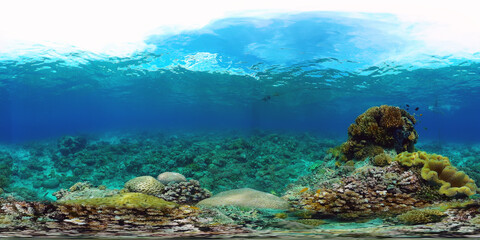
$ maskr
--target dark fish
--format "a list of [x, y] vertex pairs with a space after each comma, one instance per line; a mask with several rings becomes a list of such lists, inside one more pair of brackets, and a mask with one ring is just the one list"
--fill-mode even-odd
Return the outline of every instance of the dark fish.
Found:
[[266, 96], [262, 98], [262, 101], [266, 101], [265, 102], [270, 100], [271, 98], [271, 96]]
[[409, 108], [410, 107], [409, 104], [406, 104], [406, 107]]
[[419, 109], [419, 107], [417, 107], [416, 106], [415, 111], [418, 111]]
[[428, 130], [427, 126], [426, 128], [425, 126], [424, 130]]

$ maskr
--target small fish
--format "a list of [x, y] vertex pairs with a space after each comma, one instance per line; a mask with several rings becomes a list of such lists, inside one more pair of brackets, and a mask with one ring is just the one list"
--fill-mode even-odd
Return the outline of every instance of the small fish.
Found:
[[200, 208], [194, 206], [190, 206], [188, 207], [194, 210], [199, 210]]
[[306, 187], [302, 189], [301, 188], [300, 193], [302, 193], [306, 192], [306, 191], [310, 188]]
[[406, 107], [409, 108], [410, 107], [409, 104], [406, 104]]
[[318, 195], [321, 191], [321, 189], [318, 189], [316, 192]]
[[263, 96], [262, 101], [266, 101], [265, 102], [270, 100], [271, 99], [271, 95], [270, 97], [269, 95], [264, 97]]
[[417, 107], [416, 106], [415, 111], [418, 111], [419, 109], [419, 107]]
[[423, 114], [419, 114], [419, 116], [423, 116]]
[[424, 130], [428, 130], [427, 126], [426, 128], [425, 126]]

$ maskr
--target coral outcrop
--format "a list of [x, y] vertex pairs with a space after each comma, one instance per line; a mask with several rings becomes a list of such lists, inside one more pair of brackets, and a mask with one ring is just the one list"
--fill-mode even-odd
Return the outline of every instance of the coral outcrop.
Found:
[[345, 219], [354, 219], [362, 217], [369, 217], [399, 213], [417, 207], [424, 206], [426, 202], [415, 198], [413, 193], [418, 190], [420, 186], [412, 171], [403, 172], [401, 168], [397, 164], [393, 164], [385, 168], [375, 167], [366, 167], [359, 169], [351, 176], [342, 178], [341, 182], [336, 184], [331, 188], [318, 189], [314, 192], [308, 191], [301, 193], [299, 201], [295, 204], [297, 208], [313, 211], [315, 216], [320, 217], [335, 217]]
[[164, 185], [154, 178], [150, 176], [141, 176], [132, 179], [125, 183], [124, 187], [127, 191], [141, 193], [147, 194], [155, 196], [161, 194], [164, 190]]
[[457, 195], [465, 195], [470, 196], [476, 194], [477, 187], [474, 181], [463, 172], [452, 166], [448, 158], [437, 154], [428, 154], [425, 152], [419, 151], [411, 153], [405, 152], [397, 155], [395, 160], [408, 167], [415, 166], [421, 166], [421, 177], [426, 180], [440, 185], [439, 193], [443, 194], [449, 197]]
[[342, 152], [347, 160], [362, 160], [368, 157], [373, 157], [382, 153], [384, 149], [393, 149], [398, 153], [405, 151], [414, 152], [414, 145], [417, 141], [418, 135], [414, 127], [416, 121], [414, 117], [404, 110], [397, 107], [382, 105], [383, 106], [370, 108], [365, 112], [356, 118], [355, 122], [348, 127], [348, 139], [341, 147]]
[[171, 237], [181, 233], [184, 237], [197, 234], [225, 234], [244, 233], [249, 231], [236, 225], [216, 224], [209, 224], [207, 219], [199, 218], [199, 209], [191, 206], [179, 206], [156, 197], [139, 193], [124, 193], [113, 197], [67, 201], [55, 204], [49, 203], [27, 202], [12, 200], [4, 200], [0, 198], [0, 228], [1, 236], [23, 237], [56, 236], [60, 235], [64, 237], [71, 236], [75, 238], [89, 236], [108, 237], [129, 236], [149, 236], [154, 237], [167, 236]]
[[165, 186], [163, 193], [157, 196], [168, 201], [184, 204], [195, 204], [204, 199], [208, 198], [212, 196], [211, 192], [207, 190], [200, 187], [200, 183], [194, 179], [189, 181], [185, 181], [176, 183], [172, 182]]

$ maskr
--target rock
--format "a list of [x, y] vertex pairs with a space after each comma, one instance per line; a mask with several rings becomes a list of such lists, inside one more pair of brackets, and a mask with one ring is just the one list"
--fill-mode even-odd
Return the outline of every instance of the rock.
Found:
[[238, 189], [222, 192], [210, 198], [201, 201], [196, 205], [201, 206], [209, 206], [213, 207], [218, 206], [232, 206], [254, 208], [281, 209], [285, 210], [289, 208], [288, 202], [274, 195], [267, 193], [248, 188], [241, 188], [243, 189]]
[[179, 173], [173, 172], [166, 172], [159, 174], [157, 178], [162, 184], [167, 185], [168, 183], [172, 183], [187, 182], [187, 181], [186, 177]]

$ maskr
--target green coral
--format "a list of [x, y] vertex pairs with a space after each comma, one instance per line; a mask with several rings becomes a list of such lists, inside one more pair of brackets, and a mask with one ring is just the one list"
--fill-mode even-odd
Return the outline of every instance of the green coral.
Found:
[[446, 215], [446, 214], [439, 210], [431, 209], [420, 209], [418, 210], [411, 210], [405, 213], [398, 216], [397, 217], [398, 220], [403, 223], [409, 225], [425, 224], [430, 223], [440, 222]]
[[155, 209], [162, 210], [176, 207], [178, 205], [174, 203], [166, 201], [160, 198], [145, 194], [141, 193], [123, 193], [109, 197], [84, 199], [73, 200], [59, 201], [60, 204], [73, 205], [79, 204], [84, 206], [103, 207], [119, 208], [136, 209]]

